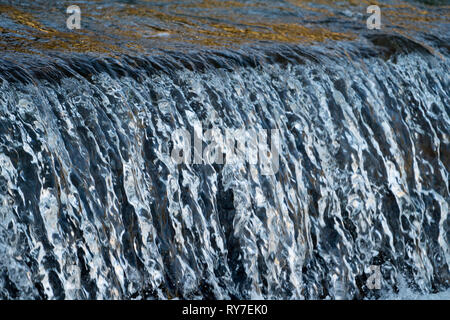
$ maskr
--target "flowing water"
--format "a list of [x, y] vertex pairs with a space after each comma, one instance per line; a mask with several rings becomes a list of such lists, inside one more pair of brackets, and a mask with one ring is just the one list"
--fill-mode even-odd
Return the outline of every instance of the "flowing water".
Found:
[[[449, 212], [450, 122], [450, 8], [445, 1], [200, 1], [0, 1], [0, 299], [88, 299], [174, 299], [348, 299], [448, 297], [450, 286]], [[274, 174], [264, 175], [259, 163], [245, 161], [217, 163], [177, 162], [170, 156], [177, 142], [171, 138], [178, 129], [186, 130], [207, 146], [209, 140], [197, 131], [199, 127], [223, 134], [230, 130], [244, 130], [235, 138], [250, 148], [259, 147], [245, 133], [271, 129], [279, 132], [278, 169]], [[81, 7], [81, 30], [66, 29], [66, 8], [73, 3]], [[368, 30], [366, 7], [373, 3], [381, 6], [382, 29]], [[380, 288], [370, 287], [371, 271], [379, 270]]]

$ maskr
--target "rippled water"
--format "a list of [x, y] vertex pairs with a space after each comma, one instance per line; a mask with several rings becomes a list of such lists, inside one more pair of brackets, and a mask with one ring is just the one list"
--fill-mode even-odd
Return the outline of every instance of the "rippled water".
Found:
[[[441, 3], [380, 1], [383, 29], [366, 30], [366, 1], [102, 1], [78, 2], [82, 12], [82, 30], [65, 29], [65, 8], [73, 2], [59, 0], [51, 7], [44, 1], [0, 1], [0, 241], [0, 299], [45, 298], [53, 299], [120, 298], [310, 299], [445, 298], [450, 286], [449, 216], [450, 114], [449, 6]], [[248, 163], [202, 164], [176, 164], [171, 157], [173, 131], [183, 128], [194, 135], [199, 125], [205, 129], [216, 128], [223, 134], [230, 129], [277, 129], [280, 134], [279, 169], [275, 175], [262, 175], [260, 165]], [[370, 266], [381, 266], [381, 290], [371, 290], [367, 284]]]

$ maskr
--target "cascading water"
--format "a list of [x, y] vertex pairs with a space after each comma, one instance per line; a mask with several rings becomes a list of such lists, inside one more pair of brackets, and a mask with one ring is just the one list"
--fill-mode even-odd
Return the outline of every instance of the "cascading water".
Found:
[[[4, 54], [0, 59], [0, 299], [34, 298], [64, 299], [113, 298], [315, 299], [392, 298], [405, 287], [417, 294], [444, 293], [450, 288], [449, 168], [450, 162], [450, 64], [448, 46], [448, 24], [438, 20], [432, 32], [415, 31], [414, 38], [393, 31], [367, 32], [353, 25], [335, 27], [352, 29], [355, 34], [348, 37], [342, 28], [312, 34], [302, 29], [259, 34], [259, 42], [245, 43], [235, 33], [222, 39], [239, 42], [237, 47], [214, 47], [220, 32], [210, 30], [205, 37], [182, 48], [178, 38], [152, 53], [131, 54], [119, 38], [114, 41], [122, 49], [105, 54], [98, 52], [98, 43], [82, 41], [82, 49], [91, 48], [92, 55], [56, 50], [40, 37], [36, 44], [11, 48], [20, 34], [8, 21], [0, 23], [0, 30], [7, 34], [0, 42]], [[198, 126], [225, 134], [227, 130], [275, 130], [279, 133], [278, 168], [275, 174], [262, 175], [260, 163], [240, 162], [209, 163], [174, 162], [171, 154], [175, 146], [173, 134], [179, 128], [198, 136]], [[128, 15], [141, 11], [160, 21], [158, 37], [166, 37], [165, 28], [172, 30], [194, 19], [180, 14], [170, 29], [163, 15], [117, 1], [109, 10], [126, 10]], [[291, 13], [305, 18], [306, 12], [320, 13], [324, 5], [282, 0], [268, 9], [274, 14]], [[38, 30], [44, 36], [56, 26], [21, 21], [27, 17], [24, 13], [13, 21]], [[328, 3], [328, 9], [347, 17], [359, 17], [364, 7], [335, 8]], [[380, 290], [373, 290], [367, 285], [372, 266], [380, 268]], [[21, 10], [39, 15], [35, 8], [15, 6], [9, 13]], [[244, 135], [235, 138], [249, 147], [258, 147]], [[415, 4], [420, 10], [444, 10], [440, 7]], [[321, 20], [321, 25], [339, 25], [338, 20]], [[295, 43], [301, 37], [313, 38], [313, 43]], [[88, 32], [96, 32], [93, 21], [87, 20]], [[58, 33], [62, 43], [70, 37]], [[224, 7], [220, 13], [231, 15]]]

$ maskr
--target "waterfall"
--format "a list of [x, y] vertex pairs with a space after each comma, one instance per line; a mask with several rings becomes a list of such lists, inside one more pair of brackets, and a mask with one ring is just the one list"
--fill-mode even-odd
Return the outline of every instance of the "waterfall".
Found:
[[[0, 298], [150, 298], [281, 299], [374, 298], [397, 292], [401, 281], [417, 292], [432, 293], [449, 289], [449, 217], [449, 59], [420, 50], [399, 50], [388, 57], [353, 52], [354, 56], [328, 55], [316, 49], [285, 45], [280, 52], [270, 48], [239, 51], [171, 53], [155, 58], [126, 57], [122, 60], [82, 58], [61, 59], [44, 70], [36, 60], [27, 70], [2, 61], [0, 79]], [[278, 172], [262, 176], [260, 164], [248, 162], [225, 163], [175, 163], [171, 157], [174, 130], [183, 129], [195, 136], [197, 126], [224, 134], [226, 130], [277, 130], [280, 136]], [[381, 290], [370, 290], [367, 284], [370, 266], [377, 266], [381, 276]], [[206, 137], [196, 137], [206, 147]]]
[[370, 299], [447, 298], [450, 293], [450, 176], [450, 86], [449, 7], [442, 1], [381, 0], [370, 6], [367, 1], [240, 0], [236, 1], [184, 0], [175, 1], [105, 0], [68, 2], [36, 0], [0, 1], [0, 299]]

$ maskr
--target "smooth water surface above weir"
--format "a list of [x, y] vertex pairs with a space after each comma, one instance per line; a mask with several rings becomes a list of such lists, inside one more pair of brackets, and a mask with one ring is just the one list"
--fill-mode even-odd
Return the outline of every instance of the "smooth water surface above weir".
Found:
[[[448, 299], [450, 287], [450, 221], [449, 217], [450, 125], [450, 4], [446, 1], [262, 1], [179, 0], [175, 1], [0, 1], [0, 299], [398, 299], [425, 298]], [[69, 28], [67, 8], [75, 4], [80, 10], [79, 28]], [[380, 7], [381, 28], [370, 28], [368, 6]]]
[[[243, 44], [274, 43], [302, 43], [325, 42], [329, 40], [352, 40], [365, 42], [364, 36], [367, 32], [366, 21], [370, 14], [365, 13], [369, 5], [379, 5], [382, 11], [382, 33], [388, 32], [415, 37], [422, 43], [427, 41], [436, 42], [448, 49], [449, 6], [434, 0], [435, 5], [427, 5], [412, 1], [321, 1], [285, 0], [278, 1], [256, 0], [232, 1], [213, 0], [117, 1], [0, 1], [0, 31], [2, 35], [0, 46], [4, 51], [44, 54], [53, 51], [63, 52], [102, 53], [113, 55], [121, 53], [152, 54], [160, 48], [175, 48], [180, 52], [190, 48], [200, 48], [204, 46], [226, 48], [238, 48]], [[75, 4], [81, 9], [81, 28], [74, 33], [66, 27], [66, 8]], [[434, 1], [422, 1], [429, 4]]]

